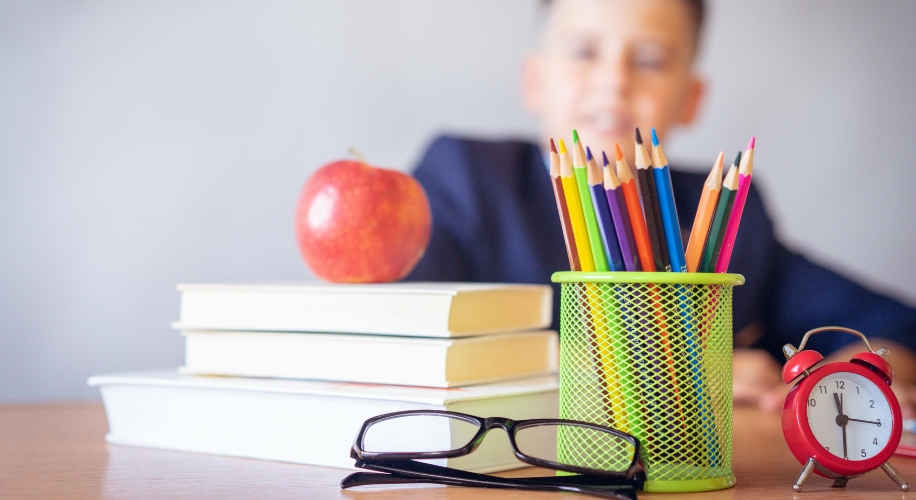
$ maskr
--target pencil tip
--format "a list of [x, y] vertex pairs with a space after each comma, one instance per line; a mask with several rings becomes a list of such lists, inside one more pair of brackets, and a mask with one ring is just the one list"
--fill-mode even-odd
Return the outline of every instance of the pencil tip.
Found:
[[562, 154], [566, 154], [567, 152], [563, 139], [559, 139], [559, 153]]
[[659, 143], [655, 128], [651, 129], [652, 140], [653, 146], [654, 146], [658, 147]]
[[587, 145], [586, 150], [586, 161], [591, 162], [593, 158], [593, 156], [591, 152], [589, 147]]
[[557, 151], [553, 138], [551, 138], [550, 141], [550, 151], [553, 153], [557, 153]]
[[747, 149], [749, 150], [754, 149], [755, 145], [755, 138], [756, 137], [752, 136], [749, 142]]
[[[615, 143], [615, 151], [616, 159], [617, 161], [621, 161], [623, 159], [623, 155], [618, 143]], [[637, 131], [637, 137], [639, 137], [638, 132], [638, 128]]]
[[734, 161], [734, 165], [739, 165], [741, 160], [742, 152], [739, 151], [736, 156]]
[[603, 150], [602, 152], [603, 164], [604, 166], [608, 166], [609, 164], [609, 162], [606, 154]]
[[573, 134], [573, 142], [574, 144], [579, 142], [579, 139], [577, 131], [574, 128], [572, 132]]
[[637, 144], [642, 145], [643, 143], [639, 128], [637, 127], [635, 130]]

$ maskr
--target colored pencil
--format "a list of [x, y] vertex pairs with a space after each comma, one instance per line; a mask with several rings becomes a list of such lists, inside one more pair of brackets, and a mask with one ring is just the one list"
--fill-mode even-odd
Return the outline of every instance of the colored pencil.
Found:
[[570, 265], [570, 271], [581, 271], [581, 265], [580, 265], [567, 205], [560, 176], [560, 159], [553, 139], [550, 139], [550, 176], [555, 197], [563, 235]]
[[594, 209], [598, 223], [601, 238], [607, 259], [608, 271], [624, 271], [625, 267], [621, 250], [603, 183], [603, 176], [590, 149], [586, 147], [587, 167], [587, 179]]
[[671, 267], [666, 244], [655, 179], [651, 171], [651, 161], [642, 141], [641, 133], [637, 127], [636, 132], [636, 164], [639, 181], [638, 185], [642, 199], [642, 204], [651, 244], [656, 269], [663, 271], [671, 271]]
[[[630, 219], [620, 182], [616, 172], [616, 166], [610, 167], [607, 155], [602, 152], [603, 162], [603, 176], [605, 193], [614, 224], [626, 271], [640, 271], [639, 257], [634, 238]], [[623, 156], [618, 144], [615, 144], [617, 161], [623, 160]]]
[[641, 270], [648, 272], [656, 272], [655, 261], [653, 256], [650, 238], [640, 202], [635, 180], [625, 159], [621, 155], [617, 160], [617, 172], [620, 183], [620, 188], [624, 196], [625, 203], [631, 224], [639, 258]]
[[595, 271], [595, 266], [591, 251], [586, 225], [573, 168], [563, 140], [559, 138], [560, 175], [576, 247], [579, 259], [581, 271], [590, 272]]
[[705, 243], [708, 235], [711, 222], [722, 186], [722, 179], [724, 152], [720, 152], [708, 176], [704, 185], [686, 250], [686, 262], [688, 272], [697, 272]]
[[730, 168], [723, 181], [722, 187], [710, 227], [700, 266], [700, 272], [713, 272], [718, 259], [725, 231], [732, 209], [739, 183], [738, 182], [737, 166], [740, 161], [741, 153], [739, 152], [734, 163]]
[[722, 273], [727, 272], [728, 265], [731, 257], [744, 208], [752, 180], [755, 138], [751, 137], [747, 149], [742, 157], [739, 172], [739, 185], [732, 210], [729, 219], [719, 256], [715, 266], [715, 272]]
[[652, 127], [652, 156], [653, 160], [652, 171], [656, 186], [662, 223], [671, 270], [675, 272], [686, 272], [687, 270], [678, 214], [676, 207], [668, 163], [657, 137], [656, 130]]
[[573, 130], [574, 149], [573, 154], [573, 165], [588, 236], [592, 255], [596, 272], [605, 272], [609, 270], [607, 257], [604, 250], [596, 215], [594, 209], [588, 184], [585, 152], [576, 130]]

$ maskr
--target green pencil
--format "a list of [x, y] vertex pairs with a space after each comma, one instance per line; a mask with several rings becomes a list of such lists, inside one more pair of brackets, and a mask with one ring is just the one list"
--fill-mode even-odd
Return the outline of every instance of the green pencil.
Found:
[[595, 271], [602, 272], [609, 271], [608, 263], [596, 217], [587, 178], [587, 165], [585, 152], [576, 130], [573, 130], [574, 153], [573, 164], [576, 180], [582, 206], [586, 221], [586, 226], [595, 265]]
[[737, 173], [741, 155], [739, 151], [734, 163], [729, 169], [723, 182], [718, 202], [713, 217], [699, 268], [700, 272], [713, 273], [720, 252], [726, 229], [739, 185], [739, 179]]

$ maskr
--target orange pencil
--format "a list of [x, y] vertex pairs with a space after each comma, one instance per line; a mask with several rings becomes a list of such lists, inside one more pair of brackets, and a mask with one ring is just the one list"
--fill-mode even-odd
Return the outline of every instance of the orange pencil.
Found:
[[[635, 180], [625, 158], [621, 156], [617, 160], [617, 172], [629, 216], [638, 253], [642, 271], [651, 272], [656, 271], [648, 229], [644, 217]], [[615, 144], [616, 148], [620, 146]]]
[[591, 250], [589, 236], [587, 231], [585, 217], [577, 183], [570, 157], [563, 140], [559, 138], [560, 177], [567, 206], [576, 249], [579, 260], [581, 271], [590, 272], [595, 272], [595, 264]]
[[568, 210], [568, 207], [563, 190], [562, 182], [560, 178], [560, 159], [553, 139], [550, 139], [550, 174], [562, 230], [570, 264], [571, 271], [581, 271], [581, 266], [579, 260]]
[[722, 180], [724, 152], [720, 152], [705, 182], [691, 232], [686, 252], [686, 262], [688, 272], [697, 272], [705, 243], [707, 239], [710, 226], [722, 186]]

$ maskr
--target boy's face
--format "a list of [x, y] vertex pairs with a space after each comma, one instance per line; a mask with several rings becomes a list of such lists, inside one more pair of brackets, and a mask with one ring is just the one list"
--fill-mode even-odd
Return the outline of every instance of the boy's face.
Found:
[[597, 153], [604, 149], [613, 162], [614, 143], [618, 142], [632, 166], [634, 155], [634, 127], [640, 127], [645, 141], [649, 140], [649, 129], [655, 127], [661, 139], [673, 125], [692, 123], [702, 95], [703, 84], [693, 72], [692, 65], [697, 36], [684, 0], [556, 0], [548, 17], [541, 48], [525, 61], [522, 77], [523, 94], [527, 107], [541, 119], [544, 136], [570, 140], [572, 128], [577, 129], [584, 143]]

